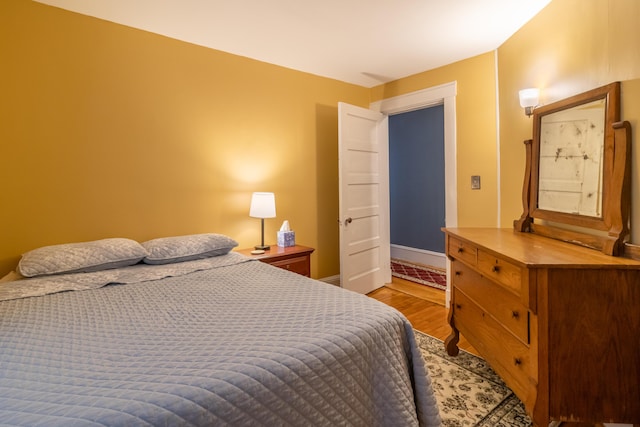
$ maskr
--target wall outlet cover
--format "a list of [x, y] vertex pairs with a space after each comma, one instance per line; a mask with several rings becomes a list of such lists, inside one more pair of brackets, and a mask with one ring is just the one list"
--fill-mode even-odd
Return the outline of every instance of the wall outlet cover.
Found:
[[481, 187], [480, 180], [480, 176], [478, 175], [475, 175], [471, 176], [471, 189], [480, 189]]

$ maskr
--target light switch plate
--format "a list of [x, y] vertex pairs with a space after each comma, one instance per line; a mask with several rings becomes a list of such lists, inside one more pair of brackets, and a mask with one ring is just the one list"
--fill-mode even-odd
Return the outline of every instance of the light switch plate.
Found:
[[471, 176], [471, 189], [480, 189], [481, 187], [480, 180], [480, 176], [478, 175], [475, 175]]

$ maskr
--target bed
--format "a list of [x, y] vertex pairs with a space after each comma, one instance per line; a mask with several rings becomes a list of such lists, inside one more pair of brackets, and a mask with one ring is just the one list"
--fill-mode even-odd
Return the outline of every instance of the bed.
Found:
[[40, 248], [23, 256], [17, 270], [0, 283], [0, 425], [43, 426], [176, 426], [251, 425], [332, 426], [440, 426], [437, 406], [411, 325], [398, 311], [372, 299], [259, 262], [229, 250], [237, 243], [223, 235], [207, 234], [159, 239], [141, 244], [124, 238]]

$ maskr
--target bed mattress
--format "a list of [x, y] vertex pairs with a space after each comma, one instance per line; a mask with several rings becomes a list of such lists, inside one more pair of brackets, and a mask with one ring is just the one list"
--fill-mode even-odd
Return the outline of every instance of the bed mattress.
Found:
[[[157, 274], [149, 279], [113, 280], [76, 290], [0, 301], [0, 425], [41, 426], [120, 426], [257, 426], [261, 425], [322, 426], [382, 426], [441, 425], [427, 373], [409, 322], [398, 311], [369, 298], [231, 253], [217, 258], [213, 263], [175, 275]], [[128, 267], [117, 273], [122, 277], [136, 267]]]

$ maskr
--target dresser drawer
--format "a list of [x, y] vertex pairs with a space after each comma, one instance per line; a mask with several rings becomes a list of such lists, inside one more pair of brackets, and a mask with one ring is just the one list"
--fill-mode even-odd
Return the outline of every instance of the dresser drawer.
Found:
[[284, 269], [306, 276], [310, 276], [309, 256], [300, 256], [298, 257], [290, 258], [276, 261], [268, 262], [272, 265]]
[[477, 267], [480, 272], [488, 278], [502, 285], [516, 295], [521, 296], [523, 291], [522, 286], [522, 269], [518, 266], [502, 258], [493, 255], [482, 250], [478, 250], [477, 257]]
[[470, 265], [475, 266], [477, 262], [477, 255], [478, 251], [476, 247], [471, 244], [448, 235], [448, 253], [449, 257], [460, 260], [464, 261]]
[[493, 317], [488, 315], [485, 311], [459, 289], [453, 288], [453, 308], [455, 316], [455, 326], [480, 353], [521, 400], [526, 401], [535, 382], [529, 379], [533, 376], [534, 371], [531, 360], [531, 355], [528, 346], [524, 344], [500, 325]]
[[521, 303], [519, 298], [507, 291], [501, 286], [489, 280], [455, 259], [451, 264], [452, 278], [452, 283], [455, 288], [461, 291], [478, 305], [486, 312], [492, 316], [510, 332], [527, 345], [530, 341], [529, 324], [529, 313], [526, 307]]

